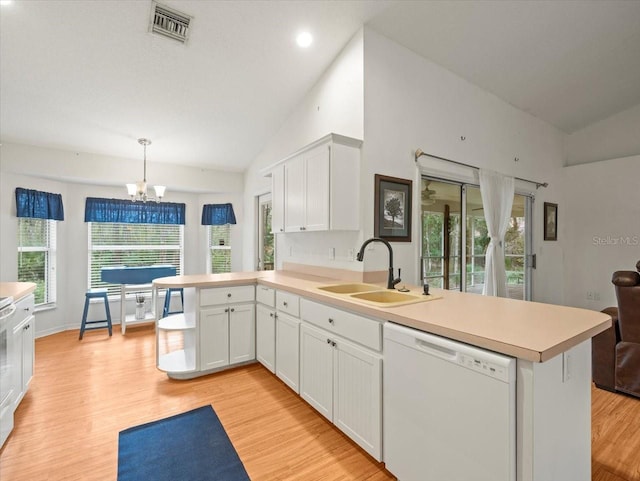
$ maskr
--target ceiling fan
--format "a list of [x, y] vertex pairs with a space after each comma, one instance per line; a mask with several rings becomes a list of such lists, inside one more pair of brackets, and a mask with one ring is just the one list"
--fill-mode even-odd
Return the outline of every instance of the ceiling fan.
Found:
[[436, 199], [435, 197], [436, 191], [429, 188], [431, 181], [423, 181], [423, 186], [421, 194], [421, 202], [423, 206], [432, 205], [436, 203]]

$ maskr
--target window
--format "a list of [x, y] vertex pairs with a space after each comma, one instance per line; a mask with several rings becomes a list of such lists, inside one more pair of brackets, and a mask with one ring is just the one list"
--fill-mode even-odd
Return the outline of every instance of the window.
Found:
[[89, 288], [107, 287], [110, 295], [120, 294], [119, 286], [101, 282], [101, 271], [102, 267], [121, 266], [145, 266], [157, 264], [176, 266], [177, 276], [183, 272], [184, 252], [184, 232], [183, 225], [173, 224], [145, 224], [123, 223], [89, 222]]
[[257, 270], [274, 270], [275, 249], [274, 236], [272, 232], [272, 201], [271, 194], [265, 194], [258, 197], [258, 206], [259, 210], [258, 217], [258, 260]]
[[210, 273], [224, 273], [231, 272], [231, 251], [230, 228], [230, 223], [223, 225], [210, 225], [208, 231], [209, 241], [208, 239], [209, 251], [209, 261], [208, 265]]
[[56, 300], [56, 221], [45, 219], [25, 217], [18, 217], [18, 282], [34, 282], [37, 286], [34, 293], [36, 305], [54, 304]]

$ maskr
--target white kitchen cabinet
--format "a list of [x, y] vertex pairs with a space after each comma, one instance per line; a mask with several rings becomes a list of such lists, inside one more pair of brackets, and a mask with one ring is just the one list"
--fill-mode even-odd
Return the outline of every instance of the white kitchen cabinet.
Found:
[[380, 355], [362, 348], [342, 338], [303, 323], [300, 330], [301, 343], [300, 384], [300, 395], [316, 409], [377, 460], [382, 460], [382, 433], [381, 429], [382, 417], [382, 359]]
[[285, 232], [328, 230], [330, 219], [329, 213], [330, 197], [330, 169], [331, 145], [321, 145], [310, 151], [288, 161], [285, 165]]
[[[157, 367], [175, 379], [190, 379], [228, 366], [255, 360], [255, 286], [250, 285], [209, 288], [184, 288], [184, 313], [171, 315], [157, 321], [156, 337]], [[175, 337], [181, 336], [182, 340]]]
[[253, 285], [249, 286], [238, 286], [202, 289], [200, 291], [200, 302], [199, 304], [201, 307], [213, 305], [227, 305], [255, 301], [255, 289]]
[[199, 341], [200, 349], [200, 370], [208, 370], [223, 367], [229, 364], [229, 307], [217, 307], [200, 311], [200, 337]]
[[254, 305], [245, 304], [229, 307], [229, 365], [250, 361], [255, 359], [255, 326]]
[[235, 305], [228, 307], [218, 307], [200, 310], [200, 370], [214, 369], [255, 359], [255, 344], [254, 305]]
[[305, 230], [306, 220], [306, 168], [304, 156], [300, 156], [291, 160], [284, 164], [284, 208], [285, 232], [298, 232]]
[[[285, 232], [324, 231], [329, 230], [359, 230], [359, 203], [360, 141], [334, 134], [329, 134], [279, 162], [267, 170], [272, 175], [273, 215], [272, 232], [279, 232], [282, 224]], [[278, 205], [282, 198], [282, 206]]]
[[272, 170], [272, 222], [271, 226], [273, 234], [284, 232], [285, 203], [284, 176], [284, 165], [280, 164]]
[[276, 327], [275, 310], [259, 303], [256, 307], [256, 357], [259, 362], [273, 373], [275, 373], [275, 357]]
[[326, 333], [303, 324], [300, 330], [300, 395], [319, 412], [329, 420], [333, 422], [333, 402], [334, 348], [330, 336]]
[[276, 325], [276, 375], [292, 389], [299, 394], [299, 338], [300, 320], [290, 315], [281, 312], [277, 312]]
[[14, 382], [16, 389], [14, 399], [14, 410], [18, 406], [26, 393], [34, 373], [34, 365], [35, 319], [33, 314], [34, 310], [34, 296], [30, 294], [16, 303], [16, 315], [15, 326], [13, 329], [13, 340], [15, 348], [14, 355], [17, 363]]

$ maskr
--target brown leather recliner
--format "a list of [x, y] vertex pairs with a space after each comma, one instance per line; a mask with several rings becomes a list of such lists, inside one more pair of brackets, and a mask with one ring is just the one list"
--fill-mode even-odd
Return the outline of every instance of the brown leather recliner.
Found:
[[602, 310], [613, 318], [614, 323], [612, 327], [593, 338], [592, 349], [592, 366], [593, 380], [597, 387], [613, 391], [620, 391], [640, 398], [640, 260], [636, 265], [638, 272], [630, 271], [617, 271], [613, 274], [612, 281], [615, 287], [618, 304], [618, 308], [612, 307]]

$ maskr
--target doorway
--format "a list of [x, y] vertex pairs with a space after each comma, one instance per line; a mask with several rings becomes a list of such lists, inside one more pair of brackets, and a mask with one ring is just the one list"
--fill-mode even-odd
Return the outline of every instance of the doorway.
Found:
[[[423, 177], [421, 184], [421, 252], [420, 269], [422, 280], [435, 287], [466, 292], [481, 293], [484, 285], [485, 255], [489, 240], [479, 186], [433, 178]], [[515, 193], [509, 225], [505, 238], [505, 263], [507, 282], [508, 297], [516, 299], [531, 300], [531, 266], [526, 261], [531, 253], [530, 220], [532, 197], [527, 195]]]

